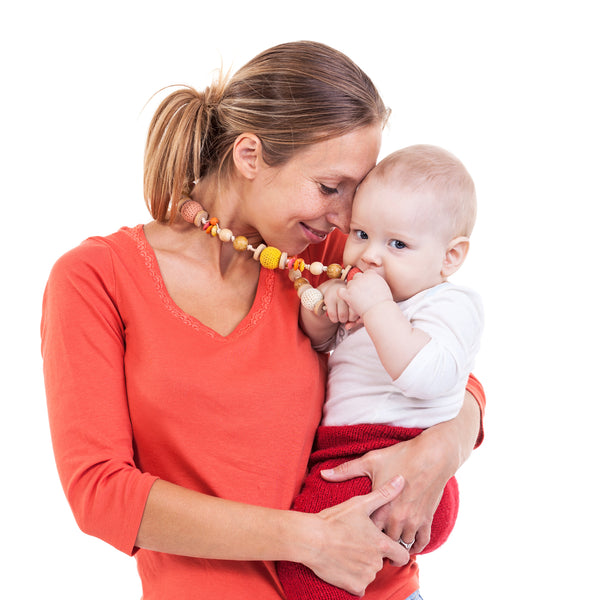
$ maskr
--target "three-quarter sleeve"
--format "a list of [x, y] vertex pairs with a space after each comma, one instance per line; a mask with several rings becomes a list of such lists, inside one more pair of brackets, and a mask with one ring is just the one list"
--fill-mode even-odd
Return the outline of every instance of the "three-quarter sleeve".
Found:
[[141, 472], [134, 463], [133, 438], [126, 393], [124, 360], [125, 348], [125, 328], [117, 304], [117, 292], [110, 250], [106, 245], [90, 240], [63, 256], [52, 269], [44, 295], [41, 329], [43, 364], [50, 426], [56, 462], [62, 485], [79, 527], [86, 533], [101, 538], [127, 554], [132, 554], [147, 497], [156, 477]]

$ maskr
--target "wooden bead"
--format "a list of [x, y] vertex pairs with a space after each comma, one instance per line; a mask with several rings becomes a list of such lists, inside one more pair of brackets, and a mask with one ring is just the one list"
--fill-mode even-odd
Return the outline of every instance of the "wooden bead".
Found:
[[203, 209], [198, 212], [195, 216], [193, 222], [195, 226], [200, 227], [206, 222], [208, 221], [209, 216], [208, 212]]
[[323, 295], [319, 289], [311, 287], [305, 289], [300, 297], [302, 305], [307, 309], [313, 311], [316, 305], [321, 303], [323, 300]]
[[264, 249], [265, 250], [266, 249], [266, 245], [262, 243], [255, 248], [253, 256], [254, 260], [259, 261], [261, 255]]
[[318, 316], [322, 316], [326, 311], [327, 309], [323, 299], [322, 297], [321, 301], [317, 302], [313, 308], [313, 312]]
[[292, 282], [294, 282], [300, 278], [302, 277], [302, 273], [298, 270], [297, 270], [291, 269], [288, 274], [289, 278]]
[[344, 268], [340, 277], [341, 279], [345, 281], [350, 270], [351, 270], [352, 267], [353, 266], [349, 265]]
[[277, 269], [280, 263], [281, 254], [282, 254], [280, 250], [274, 247], [270, 246], [271, 247], [265, 247], [260, 254], [259, 259], [262, 266], [269, 269]]
[[248, 245], [248, 241], [246, 237], [242, 236], [238, 236], [234, 239], [233, 243], [233, 247], [238, 251], [242, 251], [246, 250]]
[[320, 262], [316, 261], [311, 264], [309, 268], [310, 273], [314, 275], [321, 275], [323, 272], [323, 264]]
[[309, 285], [309, 281], [305, 278], [301, 276], [300, 277], [295, 279], [294, 283], [294, 287], [297, 292], [300, 287], [305, 285]]
[[327, 267], [327, 271], [326, 271], [328, 278], [332, 279], [336, 279], [340, 277], [342, 272], [342, 266], [334, 263], [335, 264], [331, 264]]
[[219, 239], [223, 242], [230, 242], [233, 235], [232, 231], [229, 229], [224, 228], [219, 231], [218, 234]]
[[279, 263], [279, 268], [281, 269], [285, 269], [288, 261], [288, 255], [286, 252], [282, 252]]

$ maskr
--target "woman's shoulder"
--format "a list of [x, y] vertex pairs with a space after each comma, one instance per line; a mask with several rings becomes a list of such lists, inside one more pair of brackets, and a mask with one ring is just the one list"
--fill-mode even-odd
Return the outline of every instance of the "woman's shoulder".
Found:
[[138, 225], [134, 227], [123, 227], [111, 234], [102, 236], [93, 236], [84, 240], [78, 245], [67, 251], [56, 260], [51, 270], [50, 278], [65, 277], [70, 278], [81, 275], [104, 275], [112, 272], [114, 263], [118, 261], [128, 262], [133, 255], [139, 256], [143, 238], [142, 225]]

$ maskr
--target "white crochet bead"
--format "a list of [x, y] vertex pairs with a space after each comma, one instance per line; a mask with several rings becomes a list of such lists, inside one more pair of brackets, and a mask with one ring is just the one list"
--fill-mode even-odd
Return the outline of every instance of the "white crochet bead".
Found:
[[317, 303], [323, 301], [323, 295], [319, 289], [311, 287], [305, 290], [301, 296], [301, 304], [307, 309], [312, 311]]

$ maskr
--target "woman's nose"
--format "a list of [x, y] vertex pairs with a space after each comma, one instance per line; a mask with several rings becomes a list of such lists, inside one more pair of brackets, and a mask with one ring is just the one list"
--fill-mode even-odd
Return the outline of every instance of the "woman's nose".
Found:
[[344, 233], [349, 233], [349, 229], [351, 218], [353, 194], [348, 197], [339, 197], [337, 201], [333, 203], [328, 215], [328, 219], [330, 224], [342, 231]]

